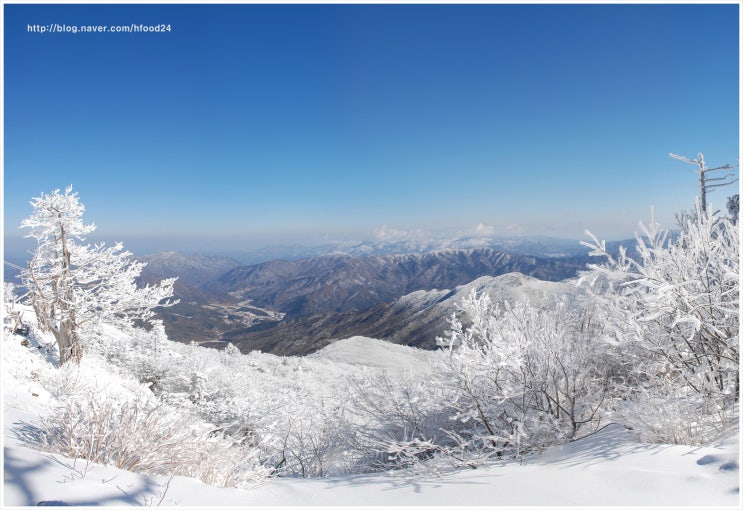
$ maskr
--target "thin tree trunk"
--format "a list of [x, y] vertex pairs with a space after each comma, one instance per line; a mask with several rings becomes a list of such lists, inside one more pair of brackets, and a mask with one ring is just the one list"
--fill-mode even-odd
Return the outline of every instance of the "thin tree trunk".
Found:
[[60, 242], [62, 250], [62, 273], [60, 281], [62, 288], [60, 294], [64, 294], [64, 298], [59, 300], [60, 308], [60, 318], [58, 332], [54, 334], [59, 346], [60, 356], [60, 366], [71, 360], [79, 363], [82, 357], [82, 350], [79, 341], [74, 307], [70, 305], [74, 302], [74, 296], [71, 255], [67, 242], [66, 232], [60, 213], [59, 218]]

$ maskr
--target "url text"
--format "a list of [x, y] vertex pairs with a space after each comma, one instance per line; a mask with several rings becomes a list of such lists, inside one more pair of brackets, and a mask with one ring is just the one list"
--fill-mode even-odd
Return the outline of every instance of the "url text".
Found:
[[167, 24], [147, 25], [143, 24], [115, 25], [108, 26], [104, 25], [72, 25], [52, 23], [44, 25], [27, 24], [27, 32], [38, 33], [70, 33], [74, 34], [79, 33], [145, 33], [152, 32], [156, 33], [171, 32], [172, 28], [171, 24]]

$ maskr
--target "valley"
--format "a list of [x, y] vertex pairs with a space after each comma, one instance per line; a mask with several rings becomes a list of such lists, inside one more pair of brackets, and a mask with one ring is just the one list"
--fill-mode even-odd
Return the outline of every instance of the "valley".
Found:
[[[142, 280], [151, 282], [164, 277], [179, 276], [174, 292], [180, 301], [176, 306], [158, 310], [169, 337], [176, 341], [220, 348], [231, 342], [243, 352], [259, 351], [282, 355], [304, 355], [317, 351], [335, 340], [360, 335], [383, 339], [393, 343], [431, 349], [435, 347], [436, 337], [442, 335], [458, 301], [473, 288], [488, 292], [495, 301], [511, 300], [525, 293], [537, 300], [540, 292], [561, 287], [560, 281], [574, 276], [587, 264], [587, 255], [576, 250], [569, 256], [553, 256], [565, 246], [521, 242], [529, 253], [539, 252], [546, 255], [539, 256], [486, 247], [462, 249], [456, 248], [381, 255], [361, 256], [338, 251], [294, 260], [277, 259], [243, 266], [235, 258], [168, 253], [149, 256]], [[367, 247], [366, 252], [389, 249]], [[359, 253], [358, 246], [350, 253]]]

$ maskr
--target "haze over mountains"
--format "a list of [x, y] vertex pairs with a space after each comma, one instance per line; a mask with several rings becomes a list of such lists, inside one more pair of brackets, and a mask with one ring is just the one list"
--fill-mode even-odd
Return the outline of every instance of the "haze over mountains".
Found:
[[292, 258], [300, 250], [284, 251], [287, 258], [242, 265], [236, 258], [167, 252], [141, 258], [149, 264], [142, 273], [142, 281], [155, 281], [164, 277], [179, 276], [175, 295], [182, 300], [177, 306], [160, 311], [168, 333], [172, 340], [219, 347], [231, 342], [245, 352], [255, 350], [286, 355], [300, 355], [314, 352], [334, 340], [362, 335], [383, 339], [396, 343], [427, 348], [435, 347], [435, 339], [446, 331], [448, 318], [459, 300], [473, 287], [489, 293], [495, 301], [527, 294], [536, 300], [541, 291], [558, 291], [561, 284], [553, 283], [575, 276], [588, 260], [587, 250], [574, 241], [539, 238], [490, 241], [490, 247], [482, 237], [449, 241], [362, 243], [336, 244], [313, 248], [315, 256]]
[[413, 238], [398, 238], [400, 234], [380, 233], [378, 239], [359, 241], [336, 241], [319, 244], [305, 245], [299, 244], [270, 246], [251, 250], [240, 250], [221, 252], [217, 254], [234, 259], [245, 265], [250, 265], [278, 259], [285, 260], [294, 260], [308, 258], [335, 253], [361, 257], [417, 253], [428, 253], [436, 251], [462, 249], [488, 248], [541, 257], [559, 257], [579, 255], [587, 253], [577, 240], [542, 236], [522, 237], [509, 237], [471, 236], [450, 238], [421, 235]]

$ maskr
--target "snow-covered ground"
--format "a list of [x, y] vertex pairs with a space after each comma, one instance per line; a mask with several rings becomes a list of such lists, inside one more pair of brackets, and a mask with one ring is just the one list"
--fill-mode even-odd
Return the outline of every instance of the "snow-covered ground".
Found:
[[306, 359], [328, 362], [339, 365], [357, 366], [362, 365], [372, 370], [386, 372], [392, 374], [401, 374], [414, 367], [418, 370], [425, 370], [429, 369], [428, 361], [433, 357], [431, 352], [411, 347], [394, 344], [386, 341], [357, 336], [329, 344], [318, 352], [308, 355]]
[[[407, 471], [317, 479], [269, 478], [240, 489], [213, 487], [187, 477], [151, 477], [35, 450], [23, 443], [21, 435], [56, 403], [53, 395], [41, 383], [46, 372], [56, 370], [34, 346], [21, 346], [22, 336], [4, 335], [2, 349], [4, 478], [2, 507], [35, 506], [42, 501], [81, 505], [214, 507], [219, 506], [436, 506], [534, 506], [741, 507], [738, 435], [722, 439], [712, 446], [699, 447], [641, 444], [633, 440], [632, 433], [617, 425], [609, 425], [593, 435], [561, 447], [555, 447], [519, 462], [503, 462], [480, 468], [427, 476]], [[373, 369], [394, 370], [400, 367], [400, 360], [423, 359], [428, 353], [358, 337], [334, 344], [309, 359], [348, 365], [368, 363]], [[111, 393], [126, 393], [132, 383], [106, 370], [105, 365], [85, 359], [84, 369]]]

